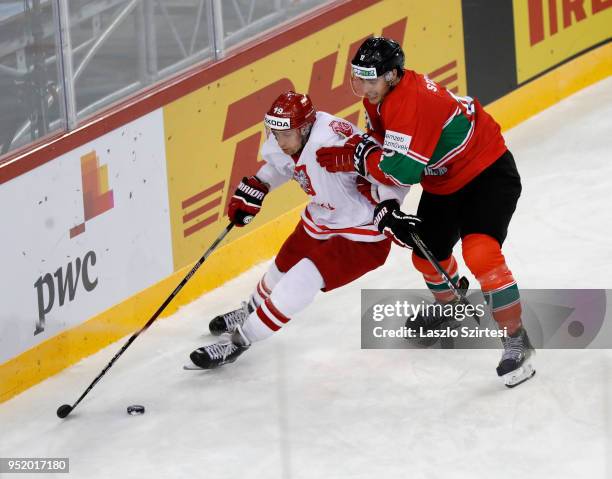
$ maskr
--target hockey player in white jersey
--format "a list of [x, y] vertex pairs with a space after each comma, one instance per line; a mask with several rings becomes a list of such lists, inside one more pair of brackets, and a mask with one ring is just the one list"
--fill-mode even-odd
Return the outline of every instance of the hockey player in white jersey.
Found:
[[244, 226], [258, 213], [268, 192], [291, 179], [296, 180], [310, 199], [296, 228], [284, 243], [271, 266], [258, 283], [251, 296], [239, 309], [214, 318], [209, 325], [212, 334], [221, 334], [220, 342], [194, 350], [189, 357], [198, 368], [212, 369], [233, 361], [255, 342], [263, 340], [283, 328], [293, 316], [307, 307], [319, 291], [329, 291], [349, 283], [384, 264], [390, 249], [390, 239], [380, 233], [372, 222], [375, 203], [383, 198], [395, 198], [401, 201], [405, 192], [398, 188], [381, 186], [377, 189], [353, 172], [340, 174], [328, 172], [316, 162], [316, 151], [323, 146], [343, 145], [346, 139], [358, 131], [355, 126], [344, 120], [323, 112], [316, 112], [309, 97], [295, 92], [286, 92], [277, 98], [265, 116], [267, 138], [262, 147], [261, 153], [265, 163], [255, 176], [243, 178], [229, 204], [229, 218], [238, 227]]

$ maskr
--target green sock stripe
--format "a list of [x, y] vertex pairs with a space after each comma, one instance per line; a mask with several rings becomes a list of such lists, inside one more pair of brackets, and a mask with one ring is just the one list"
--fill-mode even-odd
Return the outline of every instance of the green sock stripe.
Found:
[[516, 284], [512, 284], [507, 287], [503, 289], [492, 292], [485, 293], [485, 298], [487, 302], [491, 307], [494, 310], [502, 308], [515, 302], [520, 299], [520, 295], [518, 287]]
[[[428, 288], [432, 291], [438, 292], [442, 291], [446, 291], [451, 290], [446, 282], [438, 283], [431, 283], [426, 281], [426, 284]], [[457, 274], [452, 277], [452, 279], [454, 284], [457, 284], [459, 279], [459, 275]]]

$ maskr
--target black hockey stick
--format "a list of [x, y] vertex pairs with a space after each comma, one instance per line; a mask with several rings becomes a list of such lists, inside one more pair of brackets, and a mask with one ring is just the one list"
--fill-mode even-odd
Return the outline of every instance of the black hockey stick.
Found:
[[65, 404], [58, 408], [57, 413], [59, 418], [66, 418], [82, 400], [93, 388], [118, 359], [142, 332], [147, 330], [190, 279], [204, 262], [207, 258], [217, 247], [233, 227], [234, 223], [229, 223], [208, 249], [184, 278], [143, 327], [138, 331], [132, 335], [124, 345], [105, 367], [89, 386], [72, 406]]
[[455, 284], [447, 271], [440, 264], [420, 237], [416, 232], [410, 232], [411, 239], [430, 263], [442, 277], [458, 300], [466, 301], [466, 293], [469, 287], [469, 282], [465, 276], [459, 278], [458, 284]]

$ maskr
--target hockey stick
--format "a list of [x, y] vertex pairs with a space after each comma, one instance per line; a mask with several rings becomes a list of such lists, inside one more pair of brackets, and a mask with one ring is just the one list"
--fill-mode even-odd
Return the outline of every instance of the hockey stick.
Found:
[[466, 292], [469, 287], [469, 283], [466, 277], [459, 278], [458, 284], [455, 284], [447, 271], [440, 264], [420, 237], [416, 232], [410, 232], [411, 239], [436, 270], [442, 277], [458, 300], [466, 301]]
[[[445, 281], [455, 296], [457, 300], [464, 303], [469, 303], [466, 297], [466, 293], [469, 287], [469, 280], [464, 276], [460, 277], [458, 283], [455, 284], [449, 274], [437, 260], [431, 251], [416, 232], [411, 232], [410, 235], [414, 243]], [[480, 325], [480, 318], [476, 315], [472, 316], [478, 325]]]
[[94, 387], [118, 359], [134, 341], [140, 334], [147, 330], [190, 279], [209, 256], [217, 247], [233, 227], [234, 223], [229, 223], [208, 249], [189, 272], [148, 321], [141, 329], [132, 335], [124, 345], [105, 367], [89, 386], [72, 406], [65, 404], [58, 408], [57, 412], [58, 418], [65, 418], [72, 412], [82, 400]]

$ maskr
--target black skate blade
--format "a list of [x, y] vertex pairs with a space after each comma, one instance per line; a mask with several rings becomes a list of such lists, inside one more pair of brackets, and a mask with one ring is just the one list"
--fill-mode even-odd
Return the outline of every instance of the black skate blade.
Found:
[[536, 371], [531, 363], [525, 363], [520, 367], [502, 376], [506, 387], [513, 388], [525, 382], [530, 379], [535, 375]]
[[206, 371], [209, 369], [205, 369], [198, 366], [192, 363], [191, 364], [187, 364], [183, 365], [183, 370], [196, 371]]

